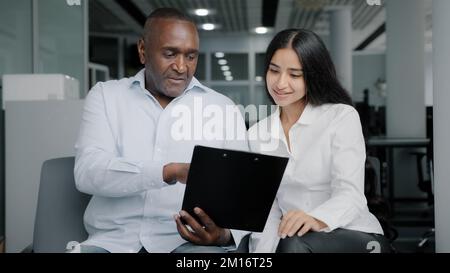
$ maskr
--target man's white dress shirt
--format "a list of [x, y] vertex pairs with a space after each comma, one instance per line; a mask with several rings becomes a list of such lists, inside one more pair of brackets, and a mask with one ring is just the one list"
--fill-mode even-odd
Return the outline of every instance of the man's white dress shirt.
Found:
[[[134, 77], [100, 83], [93, 87], [86, 98], [79, 136], [75, 146], [76, 150], [76, 159], [74, 172], [77, 189], [93, 196], [85, 212], [84, 221], [89, 237], [83, 244], [101, 247], [111, 252], [138, 252], [142, 246], [149, 252], [169, 252], [186, 242], [178, 233], [173, 216], [181, 210], [185, 186], [180, 183], [169, 185], [162, 180], [163, 165], [173, 162], [190, 163], [194, 146], [198, 145], [239, 150], [248, 150], [245, 124], [240, 114], [227, 119], [225, 123], [219, 121], [227, 115], [219, 115], [222, 110], [224, 114], [226, 107], [237, 108], [230, 99], [202, 85], [194, 77], [181, 96], [173, 99], [164, 110], [154, 97], [145, 89], [144, 68]], [[244, 233], [232, 230], [234, 241], [238, 245]]]
[[280, 120], [280, 109], [267, 118], [252, 126], [249, 131], [250, 148], [253, 152], [288, 157], [289, 161], [263, 233], [252, 233], [249, 251], [256, 252], [274, 252], [279, 242], [278, 230], [282, 216], [291, 210], [301, 210], [329, 226], [320, 232], [329, 232], [338, 228], [354, 230], [370, 233], [383, 234], [382, 228], [374, 215], [369, 212], [366, 199], [364, 193], [365, 145], [358, 113], [354, 108], [343, 104], [327, 104], [319, 106], [314, 106], [307, 104], [301, 116], [289, 131], [290, 151]]

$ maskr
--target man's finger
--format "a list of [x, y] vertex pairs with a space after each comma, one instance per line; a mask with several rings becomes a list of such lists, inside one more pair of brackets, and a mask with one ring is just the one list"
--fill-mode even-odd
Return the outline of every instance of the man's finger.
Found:
[[216, 226], [213, 220], [200, 208], [196, 207], [195, 209], [194, 207], [194, 212], [199, 218], [203, 225], [205, 226], [206, 230], [210, 230], [216, 228]]
[[178, 231], [181, 237], [186, 240], [197, 244], [200, 242], [200, 239], [187, 228], [181, 221], [181, 219], [179, 215], [175, 215], [174, 218], [176, 222], [177, 228]]
[[206, 239], [208, 236], [207, 232], [205, 230], [202, 225], [199, 224], [196, 219], [191, 216], [190, 214], [183, 210], [181, 212], [180, 210], [180, 215], [185, 222], [191, 227], [193, 231], [198, 237]]

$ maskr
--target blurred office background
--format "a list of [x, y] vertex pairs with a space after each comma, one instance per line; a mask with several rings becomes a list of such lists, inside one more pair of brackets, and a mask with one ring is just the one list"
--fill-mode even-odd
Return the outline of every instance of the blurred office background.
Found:
[[[450, 23], [450, 6], [447, 0], [13, 0], [1, 0], [0, 5], [0, 89], [2, 109], [1, 116], [0, 155], [0, 236], [5, 240], [7, 252], [18, 252], [32, 241], [41, 163], [50, 158], [73, 155], [73, 145], [77, 135], [83, 99], [95, 82], [132, 76], [141, 69], [136, 50], [136, 44], [142, 32], [146, 16], [154, 9], [160, 7], [175, 7], [189, 13], [198, 24], [201, 47], [196, 77], [206, 85], [230, 97], [235, 103], [245, 105], [269, 105], [263, 82], [264, 51], [275, 32], [291, 27], [312, 29], [322, 37], [333, 57], [341, 82], [350, 93], [360, 115], [367, 144], [367, 153], [377, 162], [366, 167], [375, 173], [381, 199], [374, 203], [372, 209], [385, 215], [394, 246], [398, 252], [450, 252], [450, 218], [445, 213], [445, 201], [450, 195], [450, 188], [445, 163], [449, 156], [447, 114], [444, 104], [449, 99], [444, 91], [448, 89], [446, 71], [450, 71], [450, 61], [444, 52], [449, 45], [450, 33], [445, 29]], [[27, 76], [15, 78], [10, 74], [51, 74], [57, 90], [50, 94], [44, 85], [42, 97], [32, 95], [37, 79]], [[256, 120], [248, 120], [249, 125]]]

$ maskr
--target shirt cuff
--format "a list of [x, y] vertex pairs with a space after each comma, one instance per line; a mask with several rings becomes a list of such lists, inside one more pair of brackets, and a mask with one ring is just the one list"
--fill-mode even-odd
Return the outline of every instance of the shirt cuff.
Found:
[[145, 163], [144, 161], [143, 172], [143, 183], [145, 186], [146, 184], [148, 189], [162, 188], [169, 185], [167, 183], [163, 181], [163, 168], [165, 164], [161, 162], [150, 161], [146, 161]]
[[231, 235], [234, 241], [234, 244], [229, 246], [225, 246], [224, 249], [230, 252], [231, 251], [236, 251], [239, 246], [241, 241], [244, 236], [250, 233], [251, 232], [246, 231], [230, 229]]
[[321, 221], [327, 225], [328, 226], [320, 230], [320, 232], [330, 232], [334, 230], [338, 227], [328, 215], [326, 215], [330, 213], [323, 212], [325, 211], [319, 209], [315, 209], [309, 213], [308, 214], [316, 219]]

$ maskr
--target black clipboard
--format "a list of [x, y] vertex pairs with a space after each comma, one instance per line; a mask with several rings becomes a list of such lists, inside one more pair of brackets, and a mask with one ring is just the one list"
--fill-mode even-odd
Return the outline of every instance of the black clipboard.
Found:
[[195, 217], [194, 208], [201, 207], [219, 227], [225, 228], [258, 232], [262, 232], [288, 162], [288, 158], [265, 155], [255, 153], [199, 146], [195, 146], [190, 167], [183, 200], [182, 209], [186, 211]]

